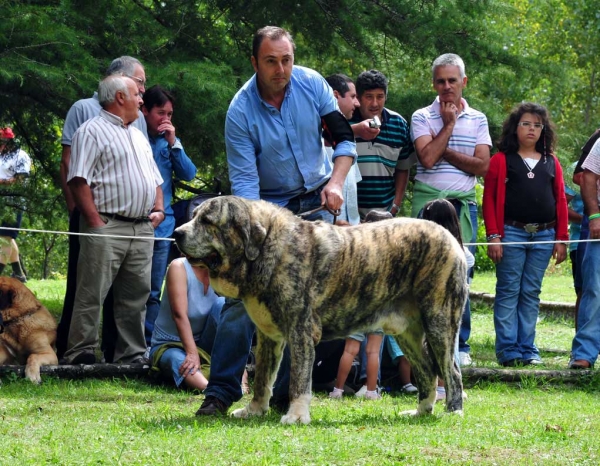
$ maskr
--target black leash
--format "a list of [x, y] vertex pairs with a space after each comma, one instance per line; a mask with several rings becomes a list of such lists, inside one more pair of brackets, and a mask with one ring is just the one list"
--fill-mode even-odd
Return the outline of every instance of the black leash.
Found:
[[333, 217], [333, 223], [335, 226], [337, 218], [340, 215], [341, 211], [340, 209], [331, 209], [326, 203], [325, 205], [321, 205], [321, 206], [312, 210], [308, 211], [298, 214], [296, 215], [300, 218], [305, 219], [313, 214], [322, 210], [327, 210]]

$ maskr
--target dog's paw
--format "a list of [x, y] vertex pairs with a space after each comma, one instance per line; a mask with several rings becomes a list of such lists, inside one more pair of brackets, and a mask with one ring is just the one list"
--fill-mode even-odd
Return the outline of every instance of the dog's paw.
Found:
[[298, 422], [305, 424], [309, 424], [311, 421], [310, 414], [308, 413], [301, 415], [294, 413], [290, 414], [289, 411], [286, 415], [282, 416], [281, 421], [282, 424], [288, 424], [286, 425], [294, 424]]
[[263, 415], [268, 411], [268, 407], [264, 408], [257, 403], [252, 401], [243, 408], [232, 411], [232, 416], [239, 418], [245, 419], [251, 416], [259, 416]]
[[414, 409], [415, 410], [409, 410], [403, 411], [398, 414], [401, 416], [411, 416], [415, 417], [419, 415], [419, 414], [418, 410]]
[[25, 377], [35, 384], [40, 384], [42, 381], [39, 369], [37, 370], [26, 367], [25, 372]]
[[300, 422], [303, 424], [309, 424], [311, 420], [310, 415], [309, 409], [311, 396], [310, 394], [303, 394], [305, 395], [300, 395], [297, 399], [292, 401], [288, 410], [287, 414], [281, 418], [281, 424], [293, 424]]

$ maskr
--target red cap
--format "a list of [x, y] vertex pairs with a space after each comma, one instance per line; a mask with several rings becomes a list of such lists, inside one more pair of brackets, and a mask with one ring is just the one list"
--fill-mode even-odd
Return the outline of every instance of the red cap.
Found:
[[0, 139], [14, 139], [15, 136], [11, 128], [9, 127], [5, 128], [0, 128]]

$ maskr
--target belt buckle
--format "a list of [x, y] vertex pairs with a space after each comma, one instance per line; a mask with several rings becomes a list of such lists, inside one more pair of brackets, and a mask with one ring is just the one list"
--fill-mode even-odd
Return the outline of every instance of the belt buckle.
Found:
[[524, 229], [527, 233], [534, 234], [532, 233], [537, 233], [539, 226], [539, 224], [537, 223], [527, 223], [529, 224], [525, 224]]

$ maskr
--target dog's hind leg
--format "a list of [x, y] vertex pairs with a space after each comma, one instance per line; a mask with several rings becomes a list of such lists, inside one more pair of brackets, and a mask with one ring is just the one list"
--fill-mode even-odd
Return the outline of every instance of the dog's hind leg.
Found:
[[396, 337], [400, 347], [405, 354], [410, 364], [413, 375], [415, 379], [415, 384], [418, 389], [418, 398], [419, 402], [416, 410], [411, 410], [403, 412], [400, 414], [417, 415], [426, 415], [432, 413], [436, 395], [437, 377], [435, 367], [435, 363], [430, 353], [425, 347], [423, 341], [423, 330], [420, 324], [414, 323], [404, 332]]
[[257, 329], [256, 365], [253, 391], [254, 395], [250, 403], [243, 408], [233, 411], [232, 416], [240, 418], [246, 418], [252, 415], [263, 415], [269, 410], [269, 403], [272, 393], [272, 389], [282, 357], [284, 345], [283, 341], [274, 341]]
[[290, 405], [287, 413], [281, 419], [282, 424], [293, 424], [299, 421], [304, 424], [310, 423], [310, 414], [309, 410], [311, 398], [311, 386], [312, 370], [315, 357], [314, 340], [313, 342], [311, 326], [304, 329], [299, 326], [290, 336], [289, 346], [291, 355], [290, 384], [289, 391]]

